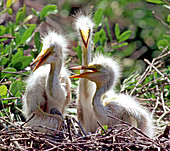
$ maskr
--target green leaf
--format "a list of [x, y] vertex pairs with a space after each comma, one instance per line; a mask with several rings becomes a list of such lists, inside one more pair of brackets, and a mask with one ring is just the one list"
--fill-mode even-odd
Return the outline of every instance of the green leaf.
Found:
[[106, 20], [105, 18], [107, 32], [109, 36], [110, 42], [112, 42], [112, 37], [110, 28], [107, 17]]
[[18, 51], [12, 58], [12, 62], [15, 62], [13, 61], [17, 60], [24, 55], [24, 52], [22, 51]]
[[165, 38], [170, 44], [170, 35], [163, 35], [164, 40]]
[[168, 15], [167, 18], [167, 22], [170, 23], [170, 15]]
[[15, 26], [12, 22], [8, 23], [10, 24], [10, 32], [12, 35], [13, 37], [15, 33]]
[[34, 25], [30, 26], [32, 27], [27, 28], [23, 35], [19, 44], [23, 44], [32, 34], [34, 30], [36, 27], [35, 23]]
[[[5, 75], [7, 79], [8, 78], [12, 76], [14, 76], [14, 74], [10, 73], [10, 72], [16, 72], [16, 69], [15, 68], [11, 68], [9, 67], [5, 69], [3, 70], [2, 69], [1, 77], [2, 79]], [[9, 72], [9, 73], [3, 73], [3, 71]]]
[[15, 39], [16, 46], [19, 45], [21, 38], [20, 34], [18, 32], [16, 33], [15, 34], [16, 39], [15, 37], [14, 41]]
[[100, 8], [95, 12], [94, 17], [94, 21], [97, 26], [97, 28], [102, 21], [103, 15], [103, 10]]
[[126, 40], [129, 39], [130, 35], [131, 36], [132, 31], [130, 30], [128, 30], [124, 32], [119, 36], [118, 41], [121, 42]]
[[36, 32], [34, 36], [34, 42], [37, 50], [39, 51], [41, 46], [41, 42], [40, 33], [38, 32]]
[[97, 32], [94, 34], [93, 42], [94, 40], [94, 44], [97, 44], [99, 40], [100, 34], [101, 33]]
[[74, 50], [77, 52], [78, 59], [80, 60], [81, 63], [82, 61], [82, 52], [80, 44], [79, 46], [78, 44], [76, 48], [74, 46], [73, 49]]
[[8, 9], [8, 14], [11, 15], [12, 15], [13, 12], [11, 8]]
[[108, 125], [104, 125], [103, 127], [106, 131], [108, 129]]
[[7, 93], [7, 87], [4, 85], [0, 85], [0, 96], [6, 95]]
[[100, 42], [100, 45], [104, 45], [104, 44], [107, 40], [106, 34], [104, 30], [104, 29], [99, 30], [101, 31], [96, 32], [96, 34], [94, 36], [94, 42], [95, 44], [99, 42]]
[[159, 40], [157, 43], [158, 48], [161, 50], [162, 50], [168, 46], [169, 47], [168, 50], [170, 48], [170, 44], [167, 39], [161, 39], [163, 40]]
[[18, 59], [13, 62], [12, 62], [10, 66], [16, 68], [14, 69], [20, 70], [26, 67], [31, 63], [32, 59], [32, 57], [30, 56], [25, 56], [18, 58]]
[[115, 49], [120, 48], [128, 45], [128, 42], [125, 42], [118, 45], [112, 47]]
[[6, 5], [7, 8], [11, 7], [12, 3], [12, 0], [7, 0]]
[[23, 7], [19, 9], [16, 15], [16, 24], [19, 24], [20, 21], [23, 21], [26, 15], [26, 6], [24, 5]]
[[0, 36], [4, 35], [6, 31], [6, 27], [2, 25], [0, 25]]
[[35, 11], [35, 9], [33, 8], [31, 8], [32, 11], [35, 16], [39, 17], [40, 13]]
[[98, 48], [97, 46], [96, 53], [98, 52], [104, 54], [104, 50], [103, 46], [99, 46]]
[[146, 2], [157, 4], [163, 4], [165, 3], [161, 0], [146, 0]]
[[56, 5], [48, 5], [46, 6], [42, 9], [40, 14], [40, 18], [43, 19], [50, 14], [56, 14], [58, 12], [57, 7]]
[[115, 35], [117, 40], [118, 40], [120, 35], [120, 31], [118, 23], [116, 23], [115, 28]]
[[21, 91], [22, 91], [22, 81], [20, 80], [18, 80], [14, 82], [10, 85], [9, 91], [15, 96], [18, 97], [18, 93], [16, 92]]
[[0, 65], [3, 66], [7, 64], [9, 60], [9, 58], [2, 57], [0, 60]]

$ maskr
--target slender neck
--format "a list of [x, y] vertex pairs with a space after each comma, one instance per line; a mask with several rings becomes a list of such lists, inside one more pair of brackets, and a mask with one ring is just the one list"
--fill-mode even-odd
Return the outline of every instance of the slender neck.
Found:
[[87, 48], [83, 45], [82, 47], [83, 49], [82, 52], [83, 50], [82, 55], [82, 65], [88, 65], [91, 61], [91, 44], [89, 41], [88, 48]]
[[59, 77], [57, 76], [59, 76], [62, 65], [61, 62], [54, 62], [56, 63], [51, 63], [50, 66], [50, 70], [48, 78], [48, 84], [49, 84], [48, 88], [51, 96], [55, 96], [55, 92], [58, 90], [56, 90], [57, 88], [60, 84]]
[[101, 102], [102, 95], [106, 92], [105, 88], [103, 87], [99, 87], [97, 86], [95, 95], [94, 96], [92, 102], [94, 112], [100, 123], [103, 125], [107, 124], [108, 120], [107, 122], [108, 119], [107, 116], [108, 112], [107, 114], [107, 109]]
[[100, 104], [101, 102], [102, 95], [105, 93], [105, 88], [104, 87], [100, 87], [97, 85], [95, 94], [94, 94], [93, 98], [92, 105], [96, 104]]

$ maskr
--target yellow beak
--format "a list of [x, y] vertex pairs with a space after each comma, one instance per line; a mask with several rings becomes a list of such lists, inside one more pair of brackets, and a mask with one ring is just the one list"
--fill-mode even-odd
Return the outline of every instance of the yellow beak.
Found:
[[70, 68], [70, 70], [91, 70], [87, 72], [85, 72], [77, 75], [73, 75], [69, 77], [71, 78], [87, 78], [92, 74], [95, 72], [97, 72], [97, 71], [93, 66], [87, 65], [83, 65], [85, 66], [79, 66]]
[[89, 43], [90, 33], [90, 29], [86, 30], [87, 31], [80, 30], [80, 34], [84, 45], [87, 49]]
[[37, 63], [37, 64], [33, 70], [33, 72], [39, 67], [44, 64], [46, 64], [44, 63], [48, 60], [46, 59], [53, 54], [54, 46], [51, 47], [45, 50], [42, 50], [38, 56], [36, 58], [33, 63], [33, 65]]

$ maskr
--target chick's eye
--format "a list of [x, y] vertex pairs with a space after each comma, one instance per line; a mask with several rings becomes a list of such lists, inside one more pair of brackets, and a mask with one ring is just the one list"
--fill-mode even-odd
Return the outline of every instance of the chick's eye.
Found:
[[98, 69], [100, 69], [100, 66], [95, 67]]

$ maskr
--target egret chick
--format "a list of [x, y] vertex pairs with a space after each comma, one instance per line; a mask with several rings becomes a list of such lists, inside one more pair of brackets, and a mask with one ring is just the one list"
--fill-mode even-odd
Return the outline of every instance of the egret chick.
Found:
[[[35, 113], [35, 116], [25, 125], [30, 126], [36, 126], [41, 125], [49, 127], [55, 129], [61, 129], [63, 121], [62, 116], [64, 112], [65, 107], [70, 100], [71, 93], [70, 86], [70, 80], [68, 77], [68, 73], [64, 65], [65, 54], [67, 51], [67, 47], [68, 45], [67, 40], [64, 36], [53, 31], [51, 31], [42, 38], [43, 47], [41, 52], [34, 61], [33, 64], [37, 64], [33, 70], [33, 72], [29, 77], [27, 81], [27, 87], [25, 93], [23, 97], [23, 111], [26, 119], [30, 119]], [[40, 131], [46, 132], [46, 130], [41, 128], [34, 128]]]
[[[110, 89], [115, 86], [115, 85], [119, 79], [121, 74], [121, 70], [117, 62], [110, 58], [105, 57], [102, 55], [96, 55], [94, 59], [93, 58], [93, 62], [88, 65], [87, 65], [76, 67], [71, 68], [71, 69], [78, 70], [91, 70], [78, 75], [74, 75], [69, 78], [84, 78], [96, 83], [96, 91], [93, 97], [92, 103], [93, 109], [92, 109], [95, 116], [97, 120], [98, 121], [103, 125], [112, 125], [117, 124], [120, 122], [119, 121], [109, 118], [108, 115], [116, 117], [127, 122], [136, 127], [140, 129], [146, 134], [151, 137], [152, 137], [153, 128], [152, 127], [152, 121], [149, 114], [141, 105], [136, 102], [135, 98], [132, 97], [128, 95], [122, 94], [115, 94], [113, 90]], [[92, 123], [93, 127], [97, 127], [97, 123], [93, 121], [89, 121]], [[112, 92], [105, 96], [104, 99], [102, 98], [104, 94], [109, 91], [113, 91]], [[85, 113], [88, 114], [88, 112]]]
[[[78, 90], [77, 109], [77, 113], [78, 119], [81, 123], [86, 132], [93, 132], [95, 131], [97, 127], [94, 127], [91, 122], [92, 121], [96, 122], [97, 124], [97, 121], [93, 113], [92, 106], [92, 98], [95, 92], [96, 87], [94, 83], [93, 83], [87, 79], [80, 79], [79, 81]], [[92, 42], [92, 37], [94, 25], [95, 25], [92, 20], [91, 15], [84, 15], [81, 11], [77, 16], [75, 22], [75, 27], [78, 34], [80, 40], [80, 44], [82, 49], [82, 65], [88, 65], [91, 61]]]

